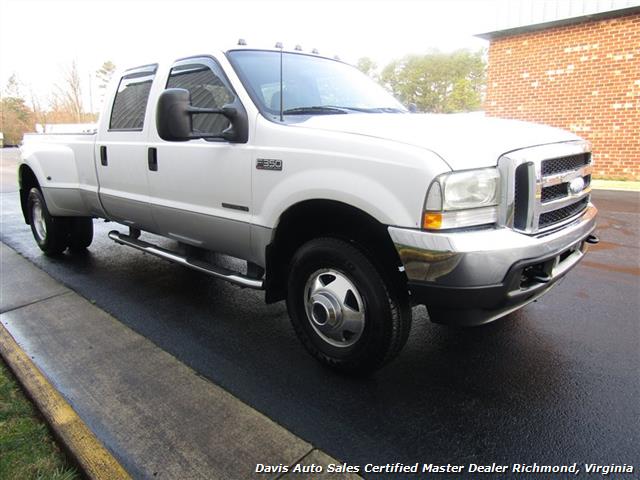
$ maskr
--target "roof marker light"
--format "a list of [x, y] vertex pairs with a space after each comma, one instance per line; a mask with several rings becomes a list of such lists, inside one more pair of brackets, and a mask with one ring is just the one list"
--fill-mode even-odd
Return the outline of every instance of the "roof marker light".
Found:
[[237, 44], [237, 45], [242, 46], [246, 46], [247, 44], [246, 40], [242, 38], [239, 38]]

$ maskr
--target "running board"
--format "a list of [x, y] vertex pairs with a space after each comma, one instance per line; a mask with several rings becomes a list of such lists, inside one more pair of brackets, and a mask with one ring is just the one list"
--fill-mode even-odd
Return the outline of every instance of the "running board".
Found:
[[118, 244], [125, 245], [151, 254], [182, 265], [187, 267], [230, 282], [240, 286], [255, 289], [263, 289], [263, 280], [249, 277], [233, 271], [194, 259], [189, 259], [177, 253], [157, 246], [121, 233], [115, 230], [108, 233], [108, 237]]

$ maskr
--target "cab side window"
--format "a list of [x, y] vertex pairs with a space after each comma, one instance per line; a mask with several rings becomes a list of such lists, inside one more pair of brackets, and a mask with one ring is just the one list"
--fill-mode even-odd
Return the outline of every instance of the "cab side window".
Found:
[[151, 87], [155, 73], [155, 68], [153, 72], [145, 71], [128, 74], [123, 76], [120, 81], [115, 97], [110, 119], [109, 130], [139, 131], [143, 129], [145, 113]]
[[[201, 64], [188, 64], [175, 67], [171, 70], [166, 88], [183, 88], [190, 92], [192, 106], [203, 108], [221, 108], [225, 105], [231, 103], [235, 100], [235, 95], [227, 86], [220, 71], [215, 71], [208, 66]], [[230, 121], [222, 114], [199, 114], [193, 116], [193, 128], [195, 133], [219, 134], [230, 126]]]

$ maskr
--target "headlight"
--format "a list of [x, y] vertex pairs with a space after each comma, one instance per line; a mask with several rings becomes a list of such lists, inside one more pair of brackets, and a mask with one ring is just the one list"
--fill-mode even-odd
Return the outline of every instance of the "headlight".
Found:
[[493, 168], [450, 173], [439, 176], [432, 184], [427, 199], [427, 210], [441, 211], [458, 210], [497, 205], [499, 193], [499, 174], [497, 169]]
[[497, 219], [497, 209], [500, 193], [500, 176], [498, 171], [495, 167], [461, 172], [454, 172], [441, 175], [434, 180], [429, 189], [425, 203], [423, 222], [423, 228], [437, 230], [495, 223]]

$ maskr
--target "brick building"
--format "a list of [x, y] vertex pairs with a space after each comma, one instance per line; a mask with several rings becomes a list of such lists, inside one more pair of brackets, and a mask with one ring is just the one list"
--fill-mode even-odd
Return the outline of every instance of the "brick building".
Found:
[[544, 123], [570, 130], [591, 142], [593, 150], [594, 177], [640, 180], [640, 5], [623, 8], [494, 31], [477, 36], [490, 40], [486, 97], [483, 107], [488, 115]]

